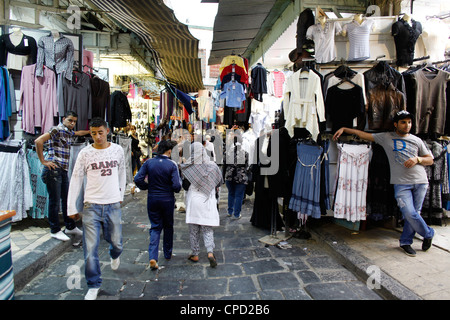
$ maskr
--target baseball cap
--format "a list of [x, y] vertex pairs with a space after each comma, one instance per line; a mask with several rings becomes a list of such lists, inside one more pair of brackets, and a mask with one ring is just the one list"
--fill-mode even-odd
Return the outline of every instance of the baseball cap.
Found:
[[413, 115], [407, 111], [405, 110], [403, 110], [396, 113], [393, 118], [393, 122], [398, 122], [399, 120], [406, 119], [406, 118], [413, 119]]

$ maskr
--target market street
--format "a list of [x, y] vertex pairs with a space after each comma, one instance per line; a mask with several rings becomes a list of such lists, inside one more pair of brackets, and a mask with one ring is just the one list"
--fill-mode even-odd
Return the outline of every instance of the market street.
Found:
[[[138, 300], [328, 300], [377, 300], [381, 298], [362, 281], [333, 258], [324, 245], [313, 237], [308, 240], [293, 238], [288, 239], [283, 249], [276, 246], [267, 246], [258, 240], [268, 235], [269, 231], [253, 227], [249, 221], [252, 213], [253, 197], [245, 200], [241, 219], [235, 220], [226, 216], [226, 204], [227, 194], [224, 186], [221, 195], [220, 210], [221, 226], [215, 229], [215, 255], [219, 265], [212, 270], [206, 257], [206, 252], [203, 248], [197, 264], [186, 259], [190, 253], [188, 227], [185, 222], [185, 213], [175, 212], [174, 241], [174, 253], [171, 261], [166, 261], [160, 254], [159, 269], [155, 271], [148, 268], [148, 258], [149, 224], [146, 208], [146, 192], [138, 192], [134, 199], [123, 207], [123, 249], [119, 270], [111, 271], [107, 243], [102, 239], [99, 252], [102, 269], [103, 284], [98, 299], [103, 300], [129, 299]], [[71, 248], [15, 295], [16, 300], [82, 300], [87, 290], [84, 274], [83, 248]], [[177, 205], [181, 203], [183, 194], [177, 194]]]

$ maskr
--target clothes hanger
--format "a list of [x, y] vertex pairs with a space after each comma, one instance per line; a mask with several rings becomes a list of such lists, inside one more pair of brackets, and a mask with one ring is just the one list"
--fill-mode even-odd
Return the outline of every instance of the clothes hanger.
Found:
[[353, 86], [357, 86], [357, 84], [355, 83], [347, 77], [344, 77], [340, 82], [335, 85], [338, 86], [346, 82], [347, 82], [353, 85]]

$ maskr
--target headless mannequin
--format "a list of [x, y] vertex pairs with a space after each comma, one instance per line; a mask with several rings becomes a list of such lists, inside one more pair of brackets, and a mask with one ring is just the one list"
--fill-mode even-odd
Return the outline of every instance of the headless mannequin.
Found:
[[407, 15], [409, 14], [404, 14], [402, 18], [402, 20], [406, 22], [410, 25], [411, 25], [411, 16]]
[[[363, 19], [363, 14], [355, 14], [353, 18], [353, 22], [354, 21], [360, 25], [361, 25], [364, 20]], [[341, 33], [341, 35], [345, 37], [347, 34], [347, 33], [344, 29]], [[374, 27], [374, 25], [372, 28], [373, 31]]]
[[360, 26], [362, 24], [363, 20], [363, 15], [361, 14], [357, 14], [355, 15], [353, 20], [357, 22]]
[[60, 33], [57, 30], [53, 29], [52, 31], [51, 29], [51, 34], [54, 40], [55, 43], [60, 37]]
[[24, 34], [22, 32], [20, 28], [13, 28], [13, 32], [9, 35], [11, 42], [14, 46], [18, 46], [21, 42], [23, 38]]
[[198, 96], [201, 97], [208, 97], [209, 95], [209, 91], [207, 90], [199, 90], [198, 92]]
[[318, 16], [318, 20], [322, 27], [323, 30], [325, 28], [325, 24], [327, 20], [328, 19], [324, 16], [320, 16], [319, 18]]

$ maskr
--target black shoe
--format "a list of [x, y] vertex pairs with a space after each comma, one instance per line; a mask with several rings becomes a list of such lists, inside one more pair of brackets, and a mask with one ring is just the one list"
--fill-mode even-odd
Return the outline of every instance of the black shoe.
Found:
[[416, 252], [415, 251], [410, 245], [403, 245], [401, 246], [400, 246], [404, 251], [407, 255], [412, 257], [416, 256]]
[[431, 246], [432, 242], [432, 238], [424, 238], [423, 241], [422, 245], [422, 249], [423, 251], [427, 251]]

